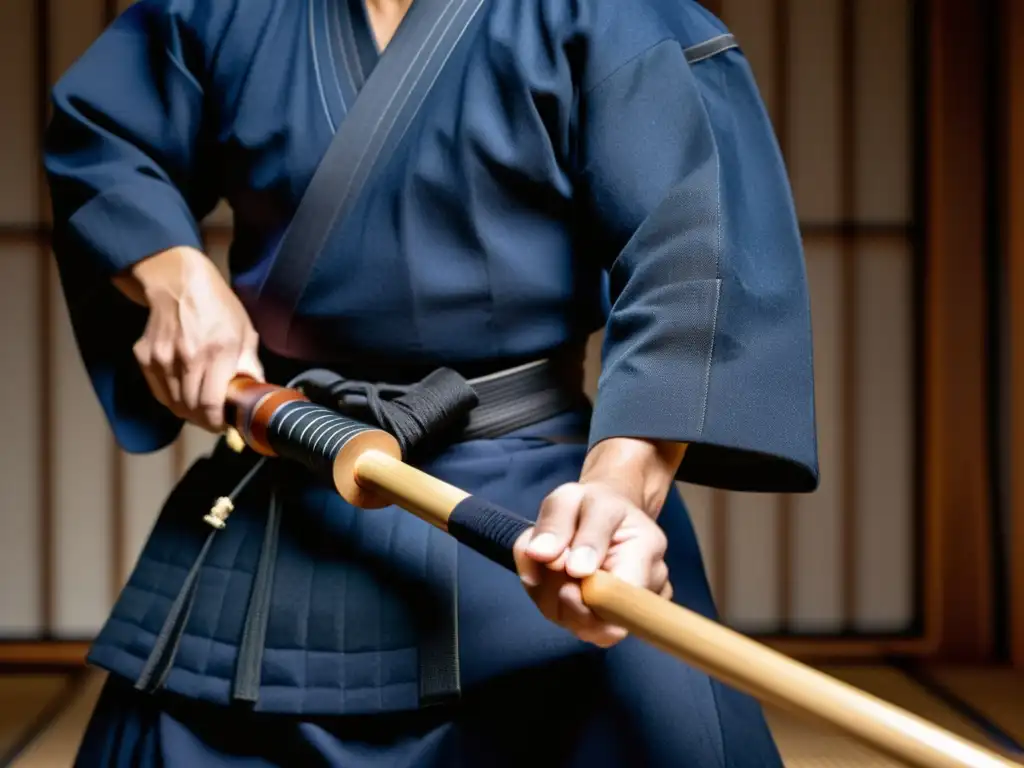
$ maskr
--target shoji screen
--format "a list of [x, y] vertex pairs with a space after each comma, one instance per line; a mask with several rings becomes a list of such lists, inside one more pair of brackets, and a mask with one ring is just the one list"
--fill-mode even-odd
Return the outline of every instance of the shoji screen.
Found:
[[[789, 164], [803, 228], [813, 300], [823, 482], [819, 493], [801, 498], [720, 493], [685, 487], [718, 599], [728, 623], [754, 633], [901, 633], [914, 626], [915, 607], [915, 301], [913, 44], [911, 0], [723, 0], [721, 10], [753, 64]], [[0, 256], [0, 360], [0, 421], [9, 430], [0, 465], [0, 638], [89, 638], [101, 623], [174, 480], [211, 439], [190, 428], [175, 445], [155, 455], [125, 456], [114, 447], [79, 360], [48, 249], [48, 204], [38, 164], [47, 88], [121, 8], [105, 0], [4, 0], [0, 5]], [[231, 213], [221, 208], [210, 221], [210, 253], [224, 262]]]
[[902, 634], [914, 628], [916, 616], [915, 371], [916, 324], [915, 297], [914, 160], [915, 156], [913, 3], [908, 0], [720, 0], [717, 9], [738, 38], [752, 64], [787, 160], [803, 232], [812, 302], [822, 487], [815, 495], [797, 497], [729, 494], [684, 487], [698, 528], [717, 599], [728, 623], [749, 632], [772, 634]]
[[[0, 102], [5, 106], [0, 128], [0, 353], [5, 373], [0, 379], [0, 417], [9, 429], [0, 468], [0, 638], [88, 638], [98, 629], [141, 547], [166, 493], [193, 457], [208, 448], [212, 439], [199, 429], [188, 428], [176, 444], [157, 454], [133, 457], [116, 450], [79, 358], [48, 246], [49, 204], [40, 168], [40, 135], [46, 116], [48, 87], [122, 9], [102, 0], [5, 0], [0, 6]], [[227, 249], [218, 243], [210, 251], [223, 263]], [[223, 210], [214, 220], [226, 221]]]

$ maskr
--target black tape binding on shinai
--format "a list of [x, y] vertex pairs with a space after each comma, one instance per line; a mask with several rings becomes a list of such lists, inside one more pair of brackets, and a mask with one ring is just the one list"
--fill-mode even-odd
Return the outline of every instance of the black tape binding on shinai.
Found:
[[533, 524], [529, 520], [475, 496], [469, 496], [457, 505], [450, 515], [448, 522], [448, 532], [459, 541], [513, 572], [517, 571], [513, 556], [513, 547], [519, 536]]

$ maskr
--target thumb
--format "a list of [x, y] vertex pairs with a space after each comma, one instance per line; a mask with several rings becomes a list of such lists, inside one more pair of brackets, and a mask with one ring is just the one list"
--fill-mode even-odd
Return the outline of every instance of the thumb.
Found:
[[526, 553], [533, 535], [535, 528], [529, 528], [518, 537], [513, 547], [513, 557], [519, 577], [525, 587], [534, 587], [539, 584], [542, 565], [536, 562]]

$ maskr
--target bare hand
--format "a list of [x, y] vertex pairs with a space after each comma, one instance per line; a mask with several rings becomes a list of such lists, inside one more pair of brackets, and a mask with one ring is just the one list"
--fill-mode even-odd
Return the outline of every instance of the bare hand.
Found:
[[514, 556], [521, 579], [527, 591], [545, 617], [572, 632], [582, 640], [603, 647], [612, 646], [626, 637], [626, 629], [602, 621], [584, 605], [578, 580], [602, 568], [630, 583], [670, 598], [672, 594], [667, 565], [664, 560], [667, 541], [662, 529], [652, 517], [633, 503], [625, 492], [603, 482], [582, 482], [563, 485], [548, 496], [542, 505], [536, 526], [521, 535], [514, 548]]
[[220, 432], [225, 428], [223, 412], [229, 383], [237, 373], [245, 373], [262, 381], [264, 376], [258, 357], [258, 336], [243, 306], [209, 258], [194, 249], [182, 247], [169, 250], [148, 258], [135, 266], [130, 277], [124, 276], [115, 281], [124, 292], [136, 300], [141, 297], [150, 310], [146, 329], [134, 347], [134, 352], [154, 397], [177, 416], [213, 432]]

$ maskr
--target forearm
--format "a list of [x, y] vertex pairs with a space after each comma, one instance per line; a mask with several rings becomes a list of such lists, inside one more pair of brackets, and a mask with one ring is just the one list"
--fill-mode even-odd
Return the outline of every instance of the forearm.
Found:
[[652, 517], [656, 519], [669, 492], [686, 452], [687, 444], [674, 442], [617, 437], [604, 440], [594, 445], [587, 455], [580, 477], [580, 483], [599, 482], [613, 487]]

